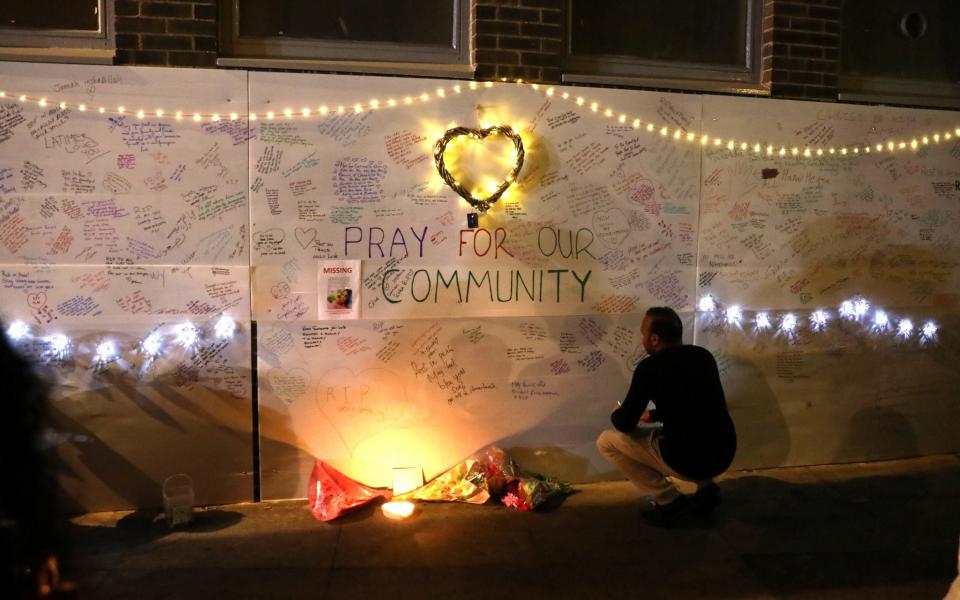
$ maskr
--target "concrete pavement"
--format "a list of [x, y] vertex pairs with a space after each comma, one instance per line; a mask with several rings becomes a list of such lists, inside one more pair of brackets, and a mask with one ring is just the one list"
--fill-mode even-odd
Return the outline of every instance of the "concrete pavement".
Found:
[[720, 481], [725, 501], [709, 521], [669, 530], [656, 529], [639, 518], [640, 497], [627, 482], [579, 485], [577, 493], [552, 510], [523, 513], [497, 505], [419, 504], [415, 516], [407, 522], [389, 521], [375, 508], [367, 508], [329, 524], [314, 521], [303, 501], [218, 506], [199, 511], [192, 528], [169, 532], [153, 511], [90, 514], [75, 518], [71, 525], [74, 555], [70, 570], [81, 586], [81, 598], [271, 598], [349, 599], [404, 598], [679, 598], [942, 599], [957, 573], [960, 526], [960, 456], [943, 455], [885, 462], [733, 472]]

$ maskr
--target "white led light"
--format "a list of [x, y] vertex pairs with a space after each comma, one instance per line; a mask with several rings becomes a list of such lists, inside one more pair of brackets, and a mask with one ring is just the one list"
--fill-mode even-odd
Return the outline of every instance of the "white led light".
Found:
[[829, 316], [825, 311], [818, 309], [812, 313], [810, 317], [811, 325], [811, 329], [815, 331], [823, 331], [826, 327]]
[[727, 308], [726, 313], [726, 319], [727, 323], [733, 325], [737, 325], [741, 323], [742, 317], [742, 312], [740, 307], [736, 305], [732, 305]]
[[927, 339], [932, 339], [936, 334], [938, 329], [935, 323], [931, 321], [928, 321], [922, 326], [921, 333], [922, 338]]
[[160, 352], [161, 346], [161, 341], [159, 333], [155, 331], [142, 341], [141, 346], [142, 349], [145, 354], [151, 357], [157, 356]]
[[838, 311], [841, 318], [854, 318], [855, 314], [855, 309], [853, 301], [849, 300], [846, 300], [841, 303]]
[[714, 300], [711, 295], [707, 295], [702, 297], [699, 301], [698, 305], [698, 309], [703, 312], [712, 312], [715, 308], [715, 304]]
[[71, 342], [68, 337], [62, 334], [56, 334], [47, 339], [50, 346], [50, 350], [57, 356], [63, 356], [67, 351]]
[[796, 317], [792, 313], [788, 313], [782, 318], [780, 326], [781, 330], [788, 334], [793, 332], [797, 325], [797, 321]]
[[853, 312], [854, 316], [859, 319], [865, 316], [868, 312], [870, 308], [870, 302], [863, 298], [859, 298], [854, 301]]
[[761, 312], [756, 315], [755, 319], [755, 323], [758, 330], [768, 329], [771, 325], [769, 315], [765, 312]]
[[96, 348], [94, 360], [98, 363], [106, 363], [116, 358], [117, 353], [115, 344], [112, 341], [106, 340], [100, 343]]
[[885, 329], [889, 323], [889, 318], [886, 312], [878, 309], [875, 313], [874, 318], [874, 326], [879, 329]]
[[215, 334], [218, 338], [225, 338], [232, 337], [235, 331], [236, 325], [235, 321], [227, 315], [222, 315], [218, 320], [214, 326]]
[[196, 327], [191, 323], [183, 323], [176, 328], [176, 342], [186, 348], [190, 348], [196, 344], [199, 336]]
[[897, 335], [904, 337], [908, 337], [912, 334], [914, 326], [910, 319], [903, 319], [898, 323], [897, 330]]
[[17, 341], [28, 335], [30, 330], [28, 325], [22, 321], [14, 321], [9, 325], [7, 332], [8, 337], [13, 341]]

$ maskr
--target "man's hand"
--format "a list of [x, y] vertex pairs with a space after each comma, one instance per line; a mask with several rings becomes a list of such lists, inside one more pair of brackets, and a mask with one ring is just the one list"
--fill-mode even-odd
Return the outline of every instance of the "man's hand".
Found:
[[640, 420], [642, 422], [648, 423], [651, 422], [652, 418], [651, 412], [648, 410], [641, 415]]

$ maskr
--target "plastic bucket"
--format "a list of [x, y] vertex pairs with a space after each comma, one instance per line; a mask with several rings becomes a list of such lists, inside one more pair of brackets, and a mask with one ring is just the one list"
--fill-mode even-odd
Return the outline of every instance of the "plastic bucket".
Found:
[[189, 524], [193, 519], [194, 493], [193, 480], [187, 475], [182, 473], [170, 476], [164, 482], [162, 488], [165, 516], [168, 527], [172, 528]]

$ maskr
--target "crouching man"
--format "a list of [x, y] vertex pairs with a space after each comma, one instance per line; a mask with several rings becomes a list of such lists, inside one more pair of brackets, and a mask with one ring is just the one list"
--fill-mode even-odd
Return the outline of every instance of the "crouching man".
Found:
[[[655, 307], [648, 310], [641, 325], [642, 343], [649, 356], [637, 365], [626, 398], [617, 405], [610, 418], [614, 428], [603, 431], [596, 442], [600, 453], [623, 473], [654, 505], [642, 515], [657, 525], [669, 525], [680, 515], [689, 511], [709, 512], [720, 503], [720, 491], [713, 479], [729, 467], [736, 452], [736, 432], [728, 412], [715, 359], [707, 349], [682, 343], [682, 321], [670, 307]], [[681, 494], [668, 477], [697, 482], [697, 492], [691, 498]], [[642, 422], [661, 422], [663, 427], [637, 426]], [[652, 400], [656, 410], [646, 410]]]

